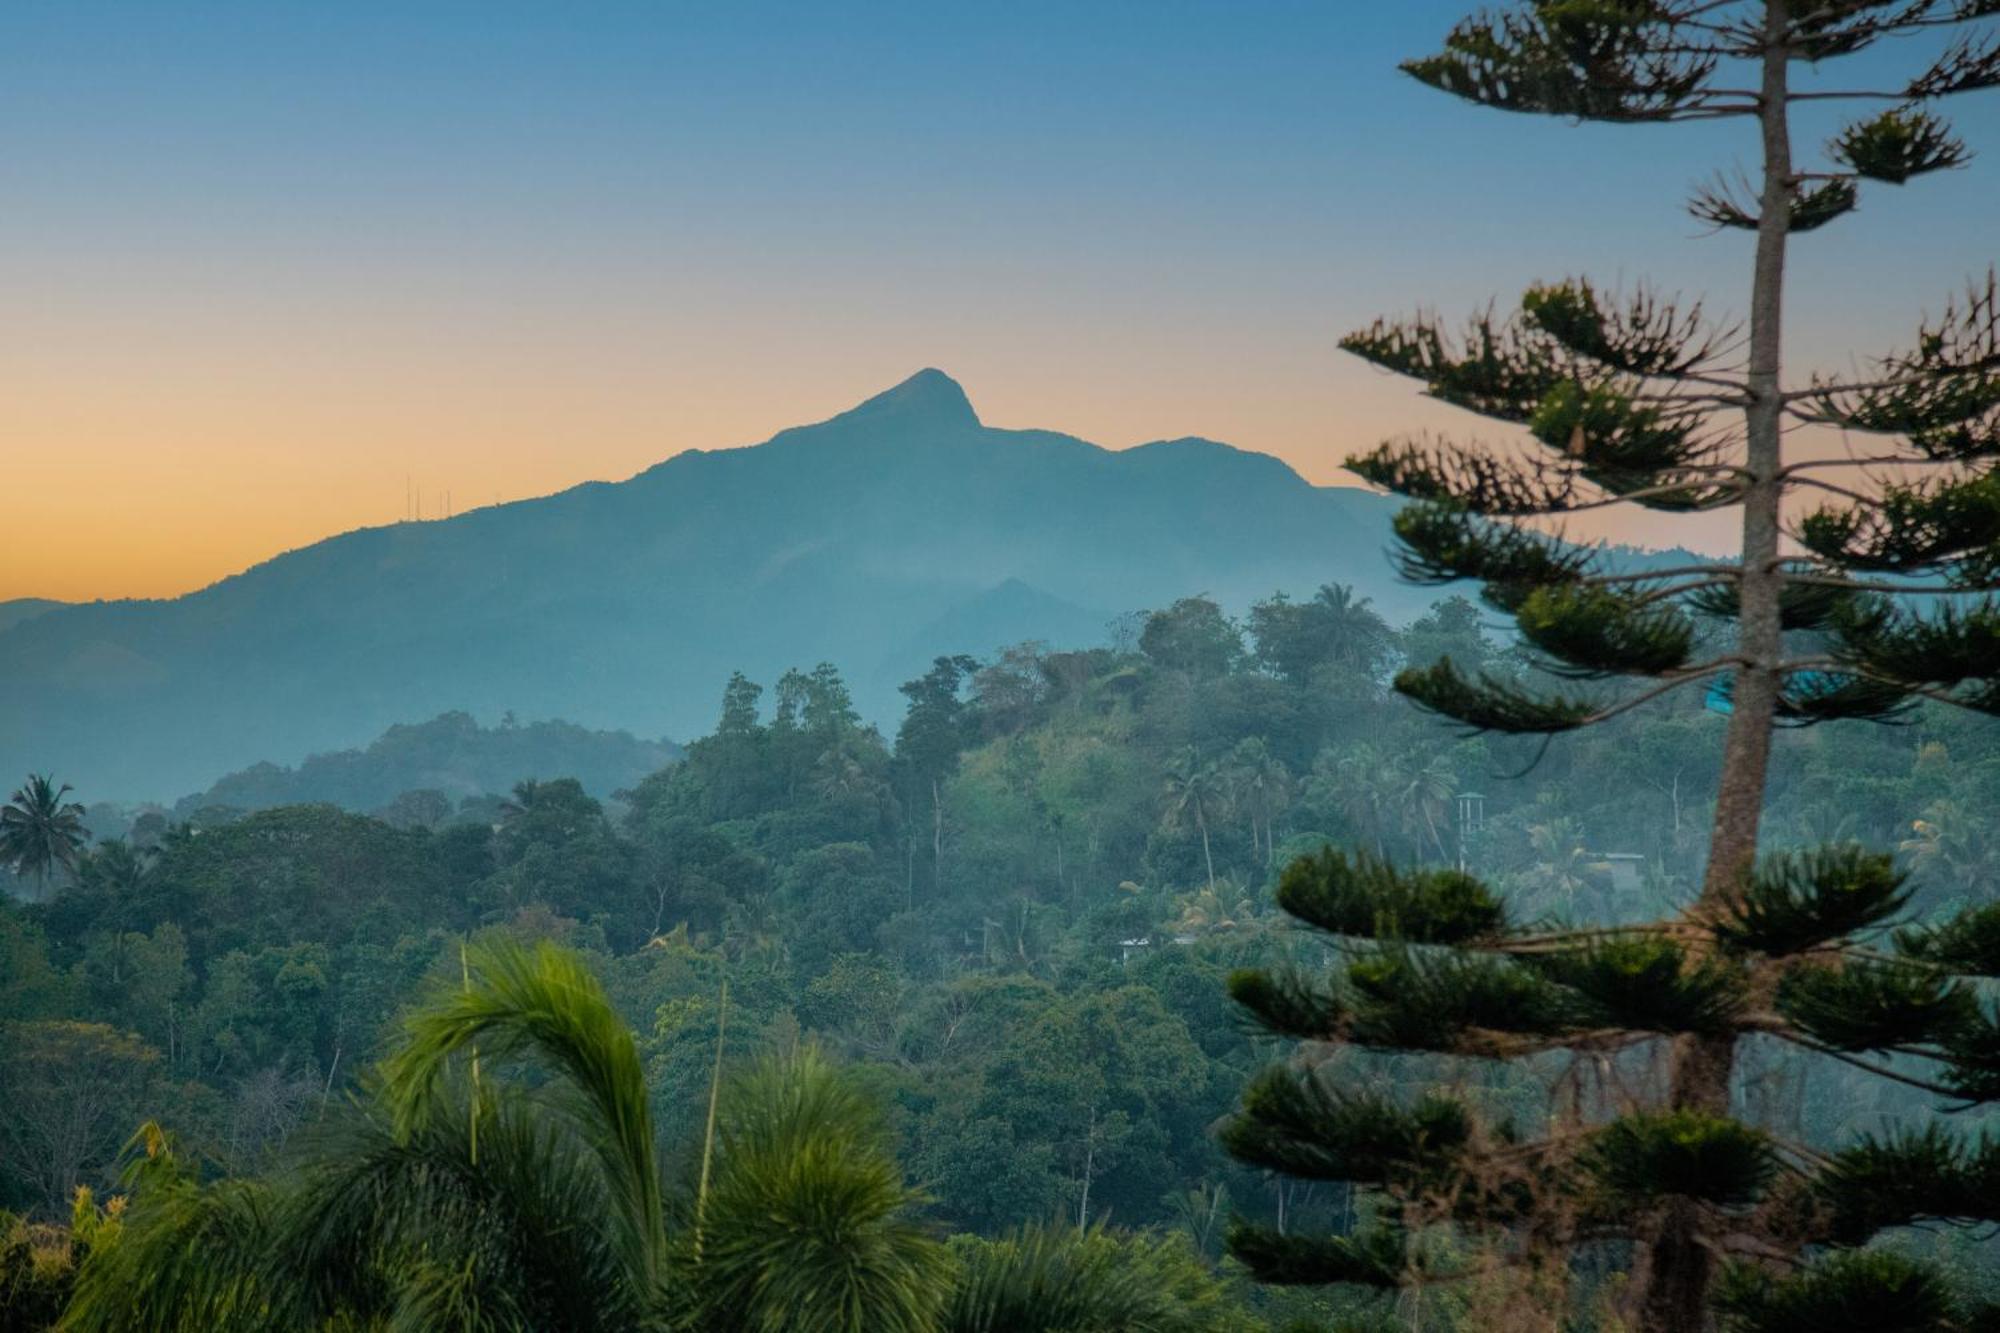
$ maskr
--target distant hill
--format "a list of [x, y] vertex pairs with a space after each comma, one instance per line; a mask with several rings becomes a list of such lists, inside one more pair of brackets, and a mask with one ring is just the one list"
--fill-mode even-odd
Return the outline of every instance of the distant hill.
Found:
[[428, 789], [441, 792], [454, 804], [470, 796], [508, 794], [517, 782], [533, 778], [576, 777], [592, 795], [602, 798], [630, 787], [680, 757], [679, 747], [667, 742], [647, 742], [621, 731], [593, 731], [562, 721], [482, 727], [468, 714], [452, 711], [425, 723], [394, 726], [365, 748], [314, 754], [294, 768], [263, 762], [223, 777], [205, 791], [178, 801], [175, 812], [183, 817], [203, 808], [221, 806], [250, 811], [291, 804], [328, 803], [361, 813], [379, 811], [405, 792]]
[[1280, 589], [1303, 595], [1330, 579], [1356, 584], [1398, 619], [1423, 607], [1432, 594], [1396, 585], [1384, 556], [1393, 502], [1357, 489], [1313, 487], [1277, 459], [1194, 438], [1112, 452], [1063, 434], [986, 428], [955, 381], [931, 369], [827, 422], [785, 431], [758, 447], [681, 454], [622, 483], [601, 483], [439, 520], [357, 530], [281, 556], [184, 598], [57, 607], [0, 631], [0, 774], [52, 768], [92, 798], [151, 799], [202, 788], [233, 768], [357, 745], [399, 720], [458, 710], [490, 722], [506, 711], [652, 735], [699, 735], [710, 729], [726, 675], [739, 668], [768, 684], [787, 667], [832, 660], [846, 671], [864, 713], [891, 724], [901, 703], [894, 688], [939, 651], [988, 651], [1021, 636], [1077, 645], [1109, 616], [1204, 591], [1237, 608]]
[[0, 600], [0, 632], [66, 604], [55, 600], [36, 598], [21, 598], [10, 600]]

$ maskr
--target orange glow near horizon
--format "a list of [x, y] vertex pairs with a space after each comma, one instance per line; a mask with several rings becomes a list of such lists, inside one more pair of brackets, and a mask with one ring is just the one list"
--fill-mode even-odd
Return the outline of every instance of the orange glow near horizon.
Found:
[[1338, 407], [1329, 388], [1304, 392], [1269, 368], [1263, 382], [1246, 367], [1173, 377], [1132, 359], [1088, 380], [1042, 364], [1011, 365], [982, 348], [965, 357], [851, 348], [812, 360], [700, 363], [681, 348], [661, 358], [670, 370], [552, 355], [547, 347], [435, 349], [425, 363], [394, 346], [332, 358], [170, 345], [138, 355], [100, 347], [92, 357], [0, 369], [1, 432], [10, 442], [0, 547], [0, 598], [47, 597], [65, 601], [177, 596], [334, 533], [401, 520], [408, 486], [420, 490], [425, 518], [439, 517], [447, 490], [456, 512], [557, 491], [590, 480], [620, 480], [686, 449], [740, 446], [840, 412], [930, 363], [959, 378], [988, 425], [1063, 430], [1114, 448], [1192, 433], [1277, 455], [1319, 484], [1340, 483], [1339, 457], [1390, 421], [1405, 392], [1360, 376], [1374, 412]]
[[[336, 533], [402, 519], [407, 481], [460, 511], [631, 475], [686, 449], [738, 447], [838, 413], [929, 365], [955, 377], [989, 425], [1063, 431], [1112, 448], [1195, 434], [1279, 457], [1315, 484], [1340, 483], [1342, 457], [1406, 431], [1491, 442], [1499, 432], [1337, 352], [1338, 337], [1384, 314], [1470, 311], [1566, 274], [1701, 294], [1722, 323], [1741, 318], [1752, 240], [1692, 225], [1680, 190], [1755, 149], [1747, 127], [1716, 123], [1656, 133], [1487, 114], [1397, 73], [1463, 16], [1470, 0], [1366, 6], [1175, 5], [1170, 22], [1130, 6], [792, 6], [573, 5], [386, 6], [0, 4], [0, 198], [0, 599], [180, 595]], [[1786, 321], [1799, 376], [1904, 343], [1918, 316], [1990, 264], [1999, 175], [1990, 166], [1888, 191], [1796, 248]], [[1611, 509], [1577, 517], [1569, 536], [1727, 550], [1729, 514], [1682, 520]], [[1957, 124], [1975, 148], [2000, 144], [2000, 101], [1968, 99]], [[1801, 143], [1839, 127], [1834, 108], [1800, 108]]]
[[[336, 533], [402, 520], [410, 487], [419, 492], [425, 519], [439, 518], [448, 492], [454, 513], [551, 493], [592, 480], [621, 480], [684, 450], [743, 446], [844, 410], [930, 363], [958, 377], [987, 425], [1060, 430], [1114, 448], [1193, 434], [1280, 457], [1315, 485], [1355, 484], [1339, 463], [1353, 449], [1408, 430], [1451, 424], [1451, 413], [1414, 396], [1407, 386], [1362, 368], [1222, 364], [1173, 376], [1136, 358], [1087, 378], [1038, 361], [1012, 364], [1003, 356], [936, 357], [853, 348], [809, 362], [701, 364], [679, 356], [670, 371], [635, 365], [567, 366], [524, 347], [507, 356], [466, 356], [425, 367], [403, 360], [296, 367], [231, 357], [232, 374], [198, 373], [195, 360], [104, 367], [117, 392], [49, 374], [33, 386], [0, 384], [8, 404], [3, 434], [27, 444], [9, 459], [0, 547], [0, 598], [45, 597], [65, 601], [179, 596]], [[1609, 512], [1571, 529], [1575, 536], [1654, 544], [1698, 541], [1684, 527], [1645, 532], [1646, 516]]]

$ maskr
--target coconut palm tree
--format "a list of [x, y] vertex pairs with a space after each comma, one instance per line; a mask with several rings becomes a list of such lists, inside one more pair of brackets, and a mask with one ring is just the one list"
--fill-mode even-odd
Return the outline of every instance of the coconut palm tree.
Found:
[[2000, 871], [2000, 841], [1991, 836], [1989, 822], [1972, 814], [1959, 800], [1942, 797], [1930, 803], [1911, 824], [1911, 836], [1898, 843], [1898, 850], [1908, 854], [1912, 867], [1959, 898], [1990, 889]]
[[1372, 676], [1379, 672], [1393, 649], [1396, 635], [1381, 614], [1374, 609], [1370, 597], [1356, 597], [1352, 586], [1337, 584], [1323, 585], [1309, 605], [1324, 622], [1329, 660], [1362, 674]]
[[1254, 922], [1255, 904], [1243, 888], [1226, 876], [1216, 886], [1181, 896], [1174, 901], [1179, 913], [1172, 926], [1177, 933], [1200, 935], [1233, 930]]
[[5, 806], [0, 808], [0, 862], [18, 875], [33, 877], [38, 899], [46, 896], [48, 876], [58, 867], [73, 872], [88, 836], [83, 824], [84, 806], [63, 800], [73, 789], [67, 782], [58, 786], [52, 775], [31, 773]]
[[1209, 814], [1221, 804], [1223, 793], [1221, 777], [1213, 764], [1201, 765], [1191, 747], [1169, 764], [1164, 777], [1165, 815], [1168, 826], [1181, 827], [1190, 818], [1199, 830], [1204, 856], [1208, 889], [1214, 891], [1216, 879], [1209, 835]]
[[1420, 852], [1426, 841], [1441, 860], [1450, 857], [1442, 840], [1441, 829], [1445, 811], [1457, 790], [1456, 774], [1448, 758], [1439, 752], [1421, 758], [1413, 752], [1404, 752], [1382, 772], [1381, 777], [1387, 789], [1387, 806], [1395, 814], [1400, 831]]
[[1289, 803], [1292, 795], [1292, 776], [1282, 761], [1272, 754], [1263, 737], [1250, 737], [1239, 743], [1227, 758], [1224, 775], [1231, 805], [1246, 816], [1250, 824], [1253, 862], [1261, 859], [1268, 868], [1275, 862], [1274, 821]]
[[1335, 813], [1349, 826], [1358, 841], [1372, 845], [1378, 856], [1386, 856], [1384, 833], [1386, 794], [1380, 778], [1387, 761], [1373, 745], [1363, 742], [1338, 752], [1330, 748], [1320, 751], [1305, 785], [1306, 801]]
[[1526, 876], [1546, 899], [1560, 899], [1566, 911], [1573, 910], [1576, 894], [1588, 885], [1590, 857], [1584, 846], [1582, 829], [1575, 820], [1566, 816], [1553, 816], [1543, 822], [1527, 826], [1526, 831], [1535, 862]]
[[94, 851], [81, 861], [78, 867], [78, 880], [88, 889], [114, 899], [128, 898], [144, 886], [153, 866], [153, 855], [149, 850], [136, 847], [123, 837], [104, 839]]

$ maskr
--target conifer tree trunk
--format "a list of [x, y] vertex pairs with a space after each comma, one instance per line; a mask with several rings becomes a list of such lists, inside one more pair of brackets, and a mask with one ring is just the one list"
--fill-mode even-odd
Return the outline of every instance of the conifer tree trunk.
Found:
[[1769, 0], [1765, 8], [1766, 49], [1763, 59], [1761, 124], [1764, 174], [1752, 294], [1746, 464], [1751, 483], [1743, 507], [1738, 651], [1744, 660], [1736, 675], [1703, 899], [1710, 904], [1727, 895], [1754, 859], [1779, 682], [1775, 666], [1780, 656], [1780, 572], [1776, 567], [1782, 490], [1782, 309], [1787, 240], [1794, 186], [1787, 103], [1790, 52], [1785, 43], [1790, 0]]
[[[1382, 855], [1387, 815], [1410, 812], [1357, 755], [1339, 767], [1351, 819], [1375, 854], [1326, 852], [1294, 862], [1281, 906], [1313, 927], [1377, 949], [1317, 991], [1278, 970], [1238, 973], [1230, 992], [1269, 1032], [1296, 1040], [1481, 1058], [1664, 1049], [1657, 1099], [1571, 1110], [1570, 1129], [1542, 1140], [1533, 1206], [1465, 1204], [1467, 1230], [1551, 1257], [1614, 1237], [1634, 1247], [1618, 1325], [1638, 1333], [1701, 1333], [1726, 1314], [1732, 1328], [1787, 1333], [1809, 1326], [1972, 1328], [1987, 1311], [1942, 1268], [1861, 1244], [1886, 1228], [2000, 1221], [1985, 1144], [1924, 1127], [1821, 1154], [1732, 1113], [1737, 1037], [1755, 1032], [1971, 1106], [2000, 1103], [2000, 1026], [1979, 998], [2000, 971], [2000, 904], [1983, 904], [1942, 923], [1895, 927], [1912, 893], [1893, 856], [1839, 841], [1760, 858], [1758, 841], [1776, 725], [1893, 720], [1924, 699], [2000, 716], [2000, 279], [1976, 283], [1864, 376], [1784, 379], [1783, 315], [1788, 239], [1855, 210], [1863, 181], [1891, 185], [1964, 164], [1970, 151], [1932, 104], [2000, 86], [2000, 0], [1523, 0], [1463, 19], [1438, 53], [1401, 66], [1425, 85], [1489, 108], [1616, 124], [1755, 120], [1762, 148], [1758, 185], [1700, 187], [1688, 204], [1696, 219], [1756, 235], [1747, 340], [1649, 289], [1607, 298], [1585, 278], [1530, 287], [1515, 314], [1477, 313], [1459, 335], [1432, 316], [1376, 321], [1341, 347], [1477, 415], [1527, 428], [1543, 452], [1517, 464], [1477, 444], [1398, 438], [1348, 460], [1356, 474], [1412, 501], [1395, 520], [1403, 571], [1420, 583], [1476, 579], [1557, 678], [1658, 683], [1582, 695], [1439, 662], [1399, 672], [1396, 691], [1472, 731], [1550, 737], [1603, 723], [1695, 682], [1733, 682], [1705, 879], [1693, 907], [1640, 927], [1581, 928], [1553, 942], [1510, 920], [1504, 898], [1468, 875], [1446, 909], [1435, 871], [1397, 869]], [[1222, 1134], [1232, 1156], [1271, 1171], [1356, 1182], [1389, 1198], [1440, 1169], [1430, 1112], [1351, 1096], [1320, 1069], [1297, 1061], [1259, 1074]], [[1743, 511], [1735, 556], [1649, 573], [1615, 568], [1534, 529], [1533, 519], [1627, 502], [1660, 512]], [[1243, 1221], [1229, 1247], [1264, 1282], [1421, 1289], [1426, 1237], [1391, 1214], [1371, 1235], [1296, 1238]], [[1792, 61], [1826, 63], [1904, 35], [1944, 38], [1924, 68], [1874, 86], [1789, 88]], [[1823, 148], [1832, 170], [1795, 169], [1788, 103], [1889, 103], [1848, 122]], [[1504, 1134], [1454, 1153], [1452, 1209], [1520, 1167], [1520, 1145]], [[1851, 430], [1881, 441], [1867, 457], [1784, 458], [1791, 425]], [[1573, 889], [1577, 854], [1550, 825], [1537, 831], [1554, 889]], [[1735, 621], [1735, 644], [1707, 658], [1694, 615]], [[1852, 1057], [1869, 1052], [1914, 1055], [1938, 1066], [1919, 1078]], [[1443, 944], [1466, 970], [1448, 983], [1411, 951]], [[1840, 498], [1800, 509], [1788, 534], [1785, 494], [1801, 486]], [[1725, 1255], [1749, 1261], [1710, 1310]], [[1802, 474], [1817, 466], [1864, 471], [1846, 486]], [[1419, 1146], [1384, 1163], [1378, 1145], [1400, 1137]], [[1538, 994], [1552, 1017], [1538, 1020], [1515, 997]], [[1786, 659], [1787, 619], [1808, 656]]]
[[[1733, 896], [1755, 860], [1780, 681], [1782, 576], [1778, 564], [1782, 493], [1782, 323], [1785, 265], [1794, 187], [1788, 112], [1790, 0], [1766, 0], [1760, 94], [1763, 173], [1751, 300], [1746, 465], [1750, 478], [1743, 513], [1737, 668], [1709, 856], [1698, 911], [1712, 911]], [[1705, 1327], [1714, 1259], [1697, 1235], [1699, 1216], [1685, 1200], [1669, 1207], [1660, 1219], [1636, 1275], [1641, 1333], [1683, 1333]], [[1734, 1036], [1677, 1038], [1669, 1058], [1669, 1101], [1674, 1108], [1728, 1115], [1736, 1041]]]

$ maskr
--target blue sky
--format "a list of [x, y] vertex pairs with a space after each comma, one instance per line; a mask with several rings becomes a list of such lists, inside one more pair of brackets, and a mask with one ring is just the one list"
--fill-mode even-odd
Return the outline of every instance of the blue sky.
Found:
[[[1680, 208], [1691, 183], [1750, 159], [1747, 125], [1611, 130], [1486, 112], [1427, 91], [1396, 72], [1397, 60], [1431, 50], [1465, 3], [592, 4], [143, 3], [13, 0], [0, 10], [0, 280], [14, 296], [0, 322], [0, 385], [65, 525], [118, 519], [123, 542], [76, 581], [38, 565], [21, 535], [0, 593], [190, 587], [264, 553], [401, 510], [405, 475], [483, 502], [631, 472], [680, 448], [743, 443], [842, 408], [925, 364], [955, 373], [991, 422], [1064, 428], [1114, 446], [1193, 432], [1276, 453], [1324, 483], [1347, 452], [1403, 426], [1465, 426], [1334, 351], [1338, 334], [1378, 313], [1427, 304], [1452, 312], [1566, 272], [1708, 292], [1717, 311], [1740, 312], [1748, 241], [1707, 235]], [[1860, 215], [1799, 245], [1793, 350], [1820, 365], [1887, 342], [1999, 251], [2000, 169], [1974, 169], [1866, 197]], [[1972, 146], [2000, 154], [2000, 94], [1956, 106]]]

